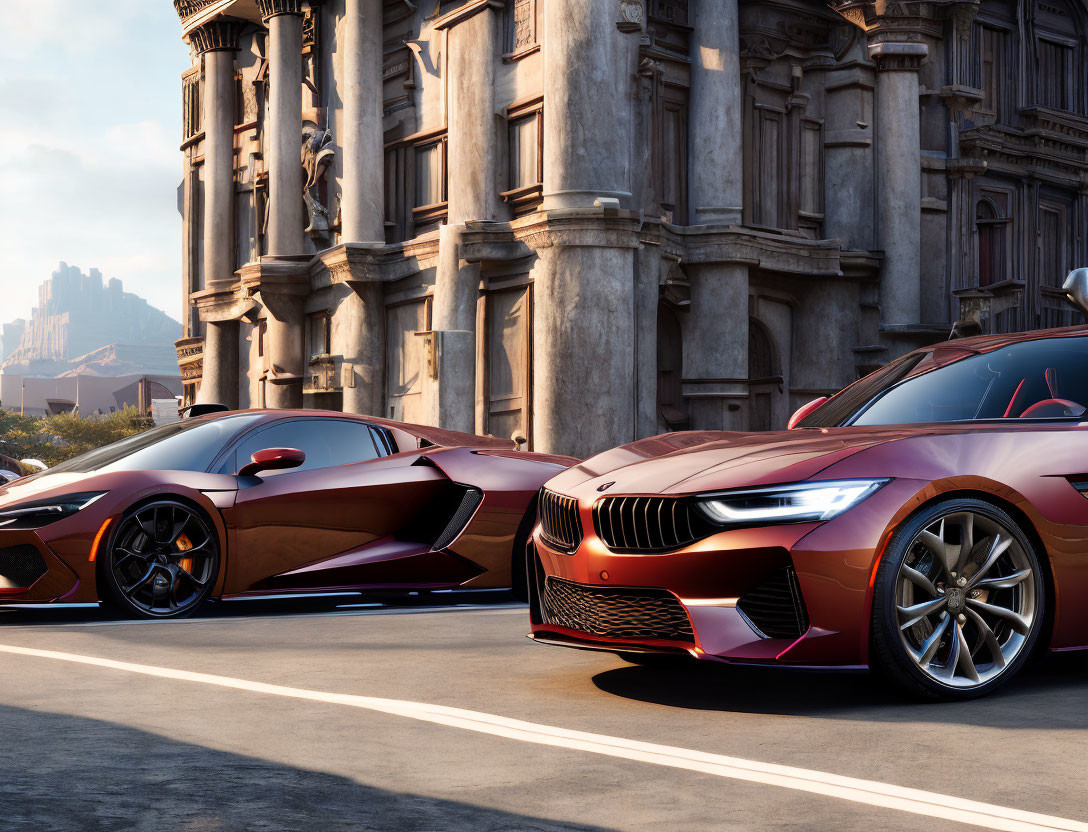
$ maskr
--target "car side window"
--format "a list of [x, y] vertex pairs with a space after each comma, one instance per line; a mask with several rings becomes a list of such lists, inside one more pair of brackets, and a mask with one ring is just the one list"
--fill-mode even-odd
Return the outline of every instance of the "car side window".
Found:
[[294, 448], [304, 451], [306, 458], [304, 464], [292, 471], [311, 470], [371, 460], [383, 455], [377, 447], [369, 425], [361, 422], [331, 419], [294, 419], [277, 423], [243, 437], [233, 453], [229, 454], [220, 469], [219, 473], [234, 473], [249, 461], [254, 452], [271, 448]]

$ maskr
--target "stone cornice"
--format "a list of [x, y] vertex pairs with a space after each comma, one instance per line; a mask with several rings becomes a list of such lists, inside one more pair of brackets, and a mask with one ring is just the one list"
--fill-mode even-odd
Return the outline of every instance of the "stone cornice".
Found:
[[979, 5], [979, 0], [828, 0], [827, 5], [847, 20], [866, 32], [870, 44], [886, 42], [920, 42], [927, 38], [939, 38], [944, 35], [944, 21], [949, 17], [958, 22], [972, 19]]
[[871, 43], [868, 48], [869, 57], [876, 65], [879, 71], [918, 71], [928, 56], [928, 47], [925, 43], [915, 42], [902, 43], [886, 42]]
[[238, 51], [240, 47], [240, 38], [245, 24], [239, 21], [217, 18], [194, 28], [188, 34], [191, 43], [199, 54], [203, 54], [214, 51]]
[[257, 0], [257, 4], [262, 18], [266, 21], [271, 18], [280, 15], [293, 15], [300, 16], [304, 13], [303, 4], [303, 0]]

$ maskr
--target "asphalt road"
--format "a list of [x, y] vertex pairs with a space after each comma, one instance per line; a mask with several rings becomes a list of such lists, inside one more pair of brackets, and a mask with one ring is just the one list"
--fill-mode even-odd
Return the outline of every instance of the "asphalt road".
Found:
[[[1044, 662], [1002, 694], [970, 704], [920, 705], [897, 698], [864, 675], [803, 674], [712, 666], [635, 667], [609, 655], [546, 647], [526, 640], [526, 611], [500, 595], [465, 597], [407, 600], [383, 605], [352, 599], [222, 604], [200, 618], [175, 622], [118, 622], [95, 610], [0, 611], [0, 830], [43, 830], [391, 830], [959, 830], [989, 826], [976, 818], [976, 826], [869, 803], [864, 788], [833, 797], [836, 774], [1084, 822], [1088, 819], [1082, 772], [1088, 755], [1088, 657], [1066, 656]], [[809, 770], [819, 784], [806, 792], [783, 782], [754, 782], [705, 754], [740, 758], [744, 765], [779, 764]], [[628, 741], [670, 745], [669, 755]], [[468, 716], [432, 705], [471, 710]]]

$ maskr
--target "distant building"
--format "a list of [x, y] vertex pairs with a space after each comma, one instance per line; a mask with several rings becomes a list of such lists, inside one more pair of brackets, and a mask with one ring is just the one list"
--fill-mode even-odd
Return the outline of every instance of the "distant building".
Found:
[[[133, 374], [117, 377], [77, 376], [58, 378], [35, 378], [0, 373], [0, 408], [30, 416], [40, 416], [77, 411], [83, 416], [116, 412], [127, 407], [150, 406], [151, 399], [165, 399], [181, 396], [181, 380], [177, 375], [151, 376]], [[145, 393], [141, 402], [140, 388], [142, 379], [147, 379]]]
[[62, 263], [49, 280], [40, 285], [38, 302], [29, 321], [17, 320], [3, 326], [3, 357], [0, 361], [0, 373], [48, 377], [69, 373], [115, 376], [136, 373], [176, 374], [176, 356], [173, 343], [181, 332], [181, 325], [137, 295], [124, 292], [121, 281], [113, 279], [105, 283], [97, 268], [84, 275], [79, 268]]
[[534, 450], [585, 454], [671, 428], [781, 428], [791, 410], [918, 345], [942, 339], [960, 318], [977, 318], [988, 332], [1079, 321], [1056, 291], [1068, 269], [1088, 263], [1088, 82], [1084, 73], [1088, 11], [1073, 0], [933, 0], [926, 2], [772, 0], [174, 0], [194, 62], [183, 78], [186, 335], [177, 345], [188, 397], [238, 406], [330, 407], [521, 438]]

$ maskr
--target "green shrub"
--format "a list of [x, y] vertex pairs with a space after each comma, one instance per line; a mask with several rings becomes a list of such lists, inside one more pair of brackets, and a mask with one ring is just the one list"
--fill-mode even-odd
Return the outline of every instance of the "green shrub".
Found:
[[143, 431], [152, 426], [150, 418], [139, 413], [135, 407], [105, 415], [85, 417], [74, 414], [63, 414], [41, 417], [25, 417], [13, 412], [0, 410], [0, 453], [19, 459], [32, 458], [39, 459], [51, 467], [73, 457]]

